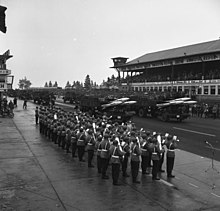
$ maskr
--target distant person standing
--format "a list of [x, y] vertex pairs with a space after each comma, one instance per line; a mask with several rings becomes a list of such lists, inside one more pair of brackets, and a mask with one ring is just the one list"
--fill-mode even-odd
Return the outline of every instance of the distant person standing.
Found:
[[212, 109], [213, 119], [216, 119], [217, 117], [218, 106], [215, 104]]
[[9, 104], [8, 105], [9, 108], [11, 113], [13, 113], [14, 105], [12, 101], [10, 100]]
[[38, 124], [39, 116], [39, 111], [38, 107], [36, 107], [35, 112], [35, 120], [36, 124]]
[[23, 109], [27, 109], [27, 100], [25, 99], [23, 103]]
[[15, 107], [17, 107], [17, 100], [16, 96], [13, 100], [14, 106]]

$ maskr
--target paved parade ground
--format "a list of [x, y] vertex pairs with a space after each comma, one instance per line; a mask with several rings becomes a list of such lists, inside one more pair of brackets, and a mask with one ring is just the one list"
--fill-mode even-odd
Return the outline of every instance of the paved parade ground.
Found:
[[[220, 211], [220, 174], [216, 171], [220, 171], [220, 162], [215, 159], [212, 166], [211, 159], [182, 150], [177, 150], [176, 154], [174, 170], [175, 178], [167, 179], [166, 174], [161, 174], [161, 181], [152, 181], [151, 175], [143, 175], [139, 172], [141, 184], [133, 184], [130, 177], [125, 179], [120, 177], [121, 186], [112, 186], [110, 166], [108, 169], [109, 180], [102, 180], [96, 168], [88, 168], [86, 163], [79, 162], [77, 158], [72, 158], [70, 154], [66, 154], [63, 150], [40, 134], [38, 126], [35, 123], [34, 110], [36, 106], [29, 101], [27, 110], [22, 110], [22, 101], [18, 101], [18, 107], [14, 111], [15, 115], [13, 119], [7, 118], [0, 118], [0, 211], [11, 210], [23, 211], [34, 210], [39, 211], [52, 210], [66, 210], [70, 211], [81, 210], [81, 211], [94, 210], [153, 210], [157, 211], [164, 210], [205, 210]], [[144, 120], [142, 120], [136, 124], [141, 127], [140, 122]], [[175, 127], [182, 128], [182, 124]], [[209, 134], [207, 131], [202, 132]], [[166, 163], [164, 162], [164, 170]]]

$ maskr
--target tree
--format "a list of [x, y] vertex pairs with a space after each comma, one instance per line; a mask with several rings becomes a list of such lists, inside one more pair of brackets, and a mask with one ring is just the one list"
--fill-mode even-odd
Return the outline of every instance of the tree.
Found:
[[91, 82], [90, 77], [88, 74], [85, 79], [84, 85], [85, 89], [89, 90], [90, 88], [91, 90]]
[[52, 83], [53, 82], [49, 81], [49, 87], [52, 87]]
[[46, 82], [44, 86], [44, 87], [48, 87], [48, 83]]
[[66, 88], [70, 88], [71, 86], [68, 80], [65, 87]]
[[20, 89], [26, 89], [30, 87], [32, 83], [31, 84], [30, 80], [27, 80], [26, 76], [24, 79], [20, 79], [18, 85]]
[[53, 86], [54, 87], [58, 87], [58, 84], [56, 80]]

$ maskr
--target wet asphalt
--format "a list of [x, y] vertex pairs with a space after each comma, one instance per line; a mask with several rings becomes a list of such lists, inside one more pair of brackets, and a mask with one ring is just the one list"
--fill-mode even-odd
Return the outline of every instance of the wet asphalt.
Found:
[[83, 211], [92, 210], [129, 210], [133, 211], [138, 210], [150, 210], [154, 211], [167, 210], [220, 210], [220, 173], [220, 162], [214, 161], [214, 166], [212, 166], [211, 160], [191, 153], [180, 150], [176, 151], [176, 157], [174, 171], [175, 179], [167, 179], [165, 174], [161, 174], [161, 181], [152, 181], [151, 175], [142, 175], [139, 171], [139, 178], [142, 184], [133, 184], [130, 177], [125, 179], [120, 177], [121, 186], [113, 186], [111, 178], [111, 165], [108, 169], [109, 180], [102, 180], [96, 168], [88, 168], [86, 163], [79, 162], [77, 158], [73, 158], [56, 145], [40, 134], [38, 125], [35, 125], [34, 112], [36, 106], [29, 101], [27, 110], [22, 110], [22, 101], [18, 101], [18, 108], [14, 109], [15, 116], [13, 119], [7, 118], [0, 118], [0, 211], [11, 210], [23, 211], [34, 210], [38, 211], [55, 210], [59, 211], [64, 210], [72, 211], [79, 210]]

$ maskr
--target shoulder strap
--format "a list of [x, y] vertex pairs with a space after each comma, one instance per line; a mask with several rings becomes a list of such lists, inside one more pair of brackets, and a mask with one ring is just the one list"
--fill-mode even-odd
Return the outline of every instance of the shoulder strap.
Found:
[[112, 155], [114, 156], [115, 154], [115, 152], [117, 148], [116, 146], [115, 148]]

